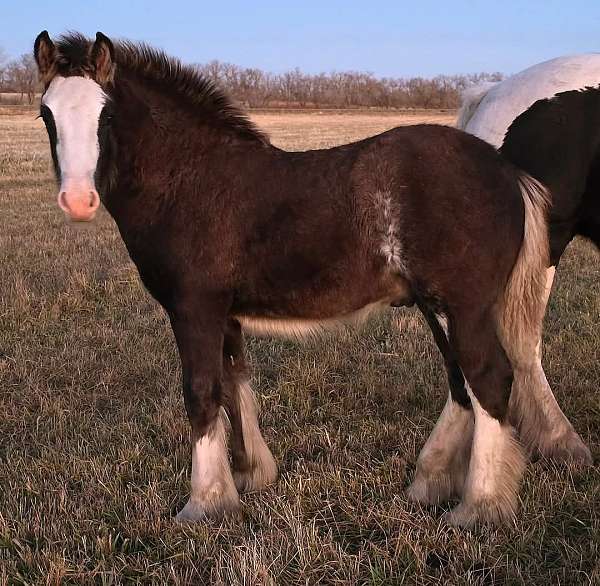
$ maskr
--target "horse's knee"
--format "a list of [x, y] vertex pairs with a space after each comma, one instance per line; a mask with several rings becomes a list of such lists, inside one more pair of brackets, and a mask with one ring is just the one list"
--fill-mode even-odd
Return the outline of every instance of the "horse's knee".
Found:
[[479, 319], [459, 325], [453, 341], [456, 347], [461, 369], [469, 389], [477, 399], [481, 407], [492, 417], [502, 422], [507, 418], [508, 407], [513, 379], [513, 369], [496, 333], [495, 323], [492, 313], [488, 312], [481, 315]]
[[210, 426], [215, 420], [217, 416], [221, 405], [222, 389], [222, 382], [218, 379], [207, 377], [198, 377], [196, 376], [184, 379], [183, 389], [184, 393], [184, 402], [189, 421], [195, 437], [201, 437], [206, 434]]
[[471, 405], [469, 397], [466, 388], [466, 382], [458, 362], [446, 363], [446, 368], [451, 395], [452, 399], [462, 407], [466, 409], [470, 409]]

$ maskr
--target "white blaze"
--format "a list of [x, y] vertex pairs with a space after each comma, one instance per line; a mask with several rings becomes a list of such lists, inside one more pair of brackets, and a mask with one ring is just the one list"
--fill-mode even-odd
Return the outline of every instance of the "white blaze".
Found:
[[52, 80], [41, 102], [50, 109], [53, 115], [57, 134], [56, 150], [61, 172], [61, 192], [74, 188], [94, 187], [94, 177], [99, 155], [98, 130], [100, 115], [107, 99], [106, 95], [98, 83], [88, 78], [76, 76], [66, 78], [58, 76]]

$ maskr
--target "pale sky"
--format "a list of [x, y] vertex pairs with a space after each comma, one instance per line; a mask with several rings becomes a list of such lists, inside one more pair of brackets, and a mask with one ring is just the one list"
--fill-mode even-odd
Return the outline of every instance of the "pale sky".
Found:
[[160, 1], [116, 0], [44, 0], [28, 2], [14, 1], [4, 2], [0, 14], [0, 45], [11, 57], [30, 51], [35, 35], [45, 28], [54, 36], [68, 30], [77, 30], [92, 36], [98, 29], [109, 36], [142, 40], [159, 47], [187, 62], [204, 62], [215, 59], [278, 73], [296, 67], [310, 73], [351, 70], [370, 71], [379, 76], [408, 76], [500, 71], [509, 74], [554, 56], [600, 50], [600, 1], [565, 0], [527, 1], [505, 0], [500, 2], [459, 0], [440, 2], [430, 0], [392, 1], [304, 0], [300, 2], [230, 0], [219, 2], [184, 0]]

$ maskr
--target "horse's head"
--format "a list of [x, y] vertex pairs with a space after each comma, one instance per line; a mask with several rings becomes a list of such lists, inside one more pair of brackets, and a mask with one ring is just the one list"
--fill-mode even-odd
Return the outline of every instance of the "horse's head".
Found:
[[97, 33], [95, 42], [91, 43], [82, 37], [79, 46], [73, 46], [63, 51], [52, 42], [46, 30], [36, 37], [34, 52], [40, 75], [46, 89], [42, 97], [40, 114], [44, 121], [49, 137], [56, 174], [59, 184], [58, 204], [68, 217], [76, 221], [92, 221], [100, 202], [95, 179], [104, 135], [110, 115], [109, 111], [110, 105], [106, 90], [113, 80], [114, 72], [114, 48], [112, 42], [101, 33]]

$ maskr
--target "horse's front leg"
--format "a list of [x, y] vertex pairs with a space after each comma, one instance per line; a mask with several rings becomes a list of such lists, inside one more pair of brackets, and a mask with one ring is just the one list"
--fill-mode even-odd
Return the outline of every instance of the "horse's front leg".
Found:
[[221, 517], [225, 514], [237, 511], [240, 505], [238, 493], [233, 480], [228, 457], [223, 405], [223, 343], [227, 312], [219, 302], [201, 303], [195, 298], [192, 307], [179, 307], [170, 313], [171, 321], [182, 363], [185, 406], [191, 426], [192, 436], [192, 456], [191, 493], [187, 503], [177, 516], [176, 520], [198, 520]]

